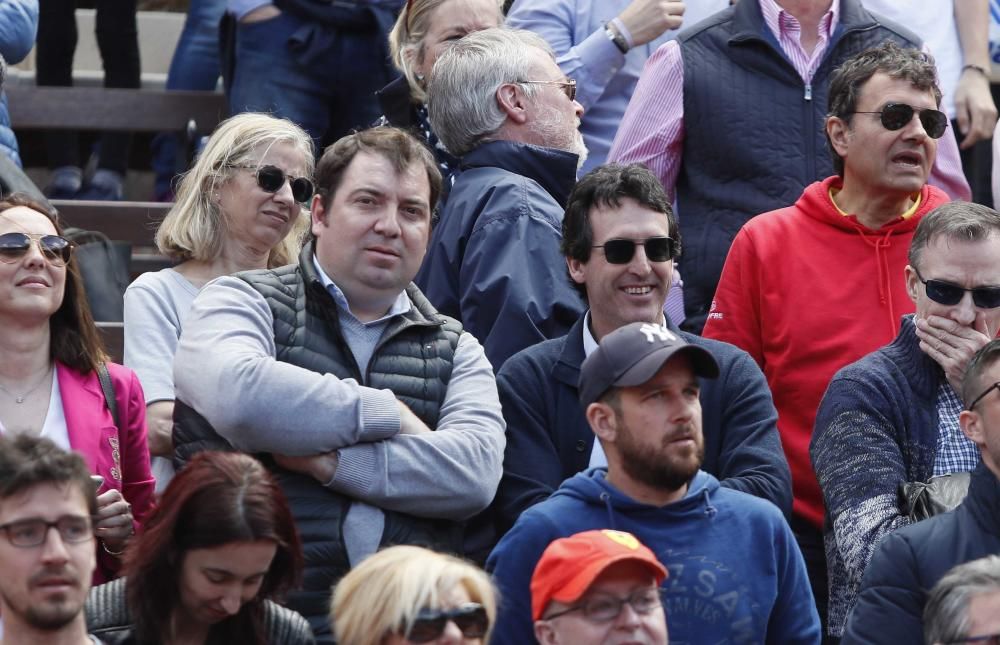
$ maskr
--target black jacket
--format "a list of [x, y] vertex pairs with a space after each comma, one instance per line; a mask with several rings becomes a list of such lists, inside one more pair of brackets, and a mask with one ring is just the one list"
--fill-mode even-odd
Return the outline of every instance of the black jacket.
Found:
[[972, 475], [968, 497], [956, 510], [897, 530], [883, 539], [866, 571], [857, 603], [849, 618], [841, 644], [880, 644], [923, 643], [922, 615], [928, 592], [953, 566], [1000, 552], [1000, 481], [984, 463]]

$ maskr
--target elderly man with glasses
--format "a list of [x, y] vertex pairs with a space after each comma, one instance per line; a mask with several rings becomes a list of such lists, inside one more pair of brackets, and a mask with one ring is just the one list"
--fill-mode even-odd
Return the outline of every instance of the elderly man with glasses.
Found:
[[[913, 304], [901, 278], [910, 242], [920, 219], [949, 198], [927, 182], [942, 136], [947, 129], [947, 117], [937, 109], [941, 98], [933, 62], [920, 52], [890, 42], [854, 55], [831, 75], [825, 130], [837, 174], [807, 186], [794, 204], [753, 218], [735, 235], [703, 334], [707, 337], [728, 342], [749, 352], [766, 374], [778, 413], [778, 428], [793, 477], [793, 526], [807, 562], [820, 613], [824, 617], [827, 590], [823, 500], [807, 450], [821, 399], [835, 371], [893, 340], [902, 314], [913, 313]], [[843, 614], [831, 615], [831, 635], [836, 636], [843, 624]]]
[[461, 160], [453, 185], [437, 222], [424, 263], [415, 281], [438, 311], [458, 319], [482, 344], [495, 371], [512, 354], [539, 341], [564, 335], [583, 311], [583, 304], [565, 277], [559, 246], [563, 207], [587, 152], [578, 128], [583, 109], [576, 101], [576, 83], [561, 72], [548, 45], [538, 35], [525, 31], [495, 28], [471, 34], [452, 45], [435, 63], [428, 87], [429, 122], [447, 149]]
[[959, 428], [963, 376], [974, 354], [995, 336], [1000, 326], [1000, 214], [987, 207], [965, 202], [953, 202], [939, 207], [922, 219], [914, 234], [905, 271], [905, 287], [916, 308], [916, 314], [905, 316], [894, 342], [844, 368], [833, 378], [818, 411], [810, 452], [827, 508], [825, 540], [831, 592], [830, 604], [831, 628], [843, 626], [855, 600], [864, 573], [876, 547], [885, 535], [911, 522], [896, 493], [902, 483], [927, 481], [930, 477], [975, 470], [980, 461], [979, 449]]
[[[959, 388], [965, 408], [958, 417], [962, 432], [980, 450], [982, 461], [971, 474], [968, 495], [957, 509], [892, 532], [880, 541], [863, 579], [857, 601], [844, 632], [842, 644], [893, 645], [900, 643], [929, 643], [941, 633], [931, 622], [922, 623], [929, 592], [957, 565], [1000, 553], [1000, 382], [1000, 341], [992, 340], [973, 356]], [[984, 252], [975, 253], [971, 247], [990, 245], [992, 277], [978, 273], [975, 281], [960, 281], [957, 275], [951, 278], [949, 287], [964, 289], [957, 307], [971, 308], [970, 298], [998, 305], [997, 289], [1000, 261], [1000, 230], [994, 221], [986, 235], [958, 242], [951, 237], [952, 252], [956, 257], [970, 251], [982, 261]], [[967, 638], [958, 638], [947, 642], [996, 642], [989, 637], [972, 639], [998, 631], [979, 623]], [[994, 309], [982, 322], [993, 333], [998, 316]], [[935, 590], [929, 598], [938, 604], [940, 590]], [[995, 595], [991, 614], [998, 613]], [[974, 576], [966, 574], [964, 581], [969, 584]], [[927, 290], [930, 297], [932, 287], [928, 283]]]

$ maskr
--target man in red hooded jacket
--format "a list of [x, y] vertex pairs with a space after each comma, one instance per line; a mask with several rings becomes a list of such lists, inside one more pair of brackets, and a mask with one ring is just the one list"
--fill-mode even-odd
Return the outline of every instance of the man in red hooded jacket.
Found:
[[937, 152], [937, 142], [948, 126], [947, 116], [938, 109], [941, 97], [932, 60], [921, 52], [888, 43], [850, 58], [831, 77], [826, 132], [838, 175], [808, 186], [794, 205], [753, 218], [739, 231], [729, 252], [703, 335], [742, 347], [759, 363], [770, 385], [779, 416], [778, 428], [793, 477], [793, 526], [805, 559], [824, 624], [827, 587], [822, 533], [823, 499], [809, 459], [809, 444], [817, 408], [835, 371], [890, 342], [896, 335], [902, 316], [915, 310], [902, 278], [914, 229], [924, 215], [949, 199], [944, 193], [926, 183]]

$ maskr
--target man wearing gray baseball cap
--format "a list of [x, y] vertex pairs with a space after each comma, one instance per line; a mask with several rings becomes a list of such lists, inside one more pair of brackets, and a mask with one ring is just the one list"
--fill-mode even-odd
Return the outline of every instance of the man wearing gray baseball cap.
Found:
[[592, 468], [566, 480], [552, 496], [525, 511], [486, 561], [505, 601], [500, 609], [493, 645], [533, 643], [530, 580], [536, 564], [550, 541], [588, 530], [608, 528], [631, 533], [651, 549], [670, 572], [663, 594], [671, 640], [687, 642], [820, 643], [820, 626], [803, 560], [787, 522], [775, 505], [752, 495], [720, 486], [716, 478], [700, 469], [704, 452], [699, 378], [717, 378], [719, 367], [711, 352], [661, 325], [633, 322], [605, 335], [581, 366], [579, 394], [589, 424], [607, 455], [607, 468]]

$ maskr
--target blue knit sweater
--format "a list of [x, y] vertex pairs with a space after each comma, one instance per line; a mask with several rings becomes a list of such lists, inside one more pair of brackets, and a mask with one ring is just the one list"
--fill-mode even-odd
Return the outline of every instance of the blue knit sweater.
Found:
[[841, 369], [833, 378], [819, 407], [809, 451], [823, 495], [826, 508], [824, 532], [830, 590], [828, 632], [835, 637], [842, 634], [848, 615], [855, 602], [865, 570], [882, 537], [910, 522], [900, 511], [897, 489], [901, 482], [926, 480], [932, 477], [939, 431], [935, 398], [944, 375], [938, 364], [920, 350], [913, 315], [904, 316], [899, 334], [892, 343]]

